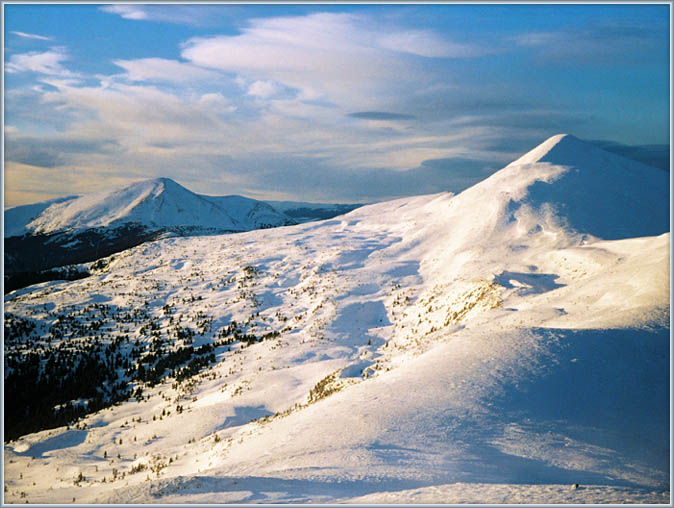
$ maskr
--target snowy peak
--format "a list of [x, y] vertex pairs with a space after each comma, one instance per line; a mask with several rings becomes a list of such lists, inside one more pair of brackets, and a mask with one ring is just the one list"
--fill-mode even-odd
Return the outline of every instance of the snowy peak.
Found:
[[508, 166], [544, 163], [563, 166], [577, 166], [595, 170], [608, 169], [612, 166], [642, 171], [648, 166], [644, 164], [604, 150], [594, 144], [583, 141], [571, 134], [559, 134], [549, 138], [542, 143], [513, 162]]
[[568, 134], [561, 134], [552, 137], [467, 192], [471, 194], [499, 193], [508, 199], [501, 205], [519, 213], [520, 217], [526, 212], [537, 217], [539, 221], [538, 227], [548, 231], [557, 226], [567, 231], [607, 239], [653, 236], [669, 231], [669, 188], [668, 175], [663, 171], [603, 150]]
[[[191, 228], [221, 231], [245, 231], [262, 227], [280, 226], [292, 223], [288, 218], [262, 202], [242, 197], [232, 200], [223, 201], [194, 193], [168, 178], [158, 178], [138, 182], [120, 189], [76, 197], [52, 203], [44, 207], [16, 207], [5, 212], [6, 230], [5, 236], [21, 234], [47, 234], [69, 231], [80, 231], [88, 229], [114, 227], [133, 223], [155, 230], [165, 228]], [[38, 213], [26, 213], [32, 210]]]
[[189, 236], [235, 233], [296, 223], [264, 202], [239, 196], [220, 198], [196, 194], [166, 177], [137, 182], [120, 189], [86, 195], [66, 198], [8, 209], [4, 212], [5, 226], [5, 288], [11, 290], [47, 280], [60, 275], [49, 272], [50, 268], [93, 261], [167, 235]]
[[579, 151], [583, 151], [594, 147], [583, 142], [574, 136], [569, 134], [559, 134], [551, 137], [510, 164], [513, 165], [532, 164], [542, 162], [546, 162], [554, 164], [562, 164]]
[[193, 193], [169, 179], [153, 179], [139, 182], [117, 190], [83, 196], [70, 201], [53, 205], [48, 208], [38, 217], [27, 225], [27, 229], [39, 233], [49, 233], [66, 230], [79, 230], [120, 225], [126, 223], [138, 223], [151, 227], [172, 227], [184, 225], [208, 225], [229, 228], [238, 226], [226, 213], [214, 213], [213, 207]]

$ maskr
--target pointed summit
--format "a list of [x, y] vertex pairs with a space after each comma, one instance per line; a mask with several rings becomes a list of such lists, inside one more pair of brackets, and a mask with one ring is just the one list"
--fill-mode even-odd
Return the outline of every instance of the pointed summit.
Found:
[[558, 134], [549, 138], [536, 147], [525, 154], [511, 164], [530, 164], [540, 162], [548, 162], [555, 163], [553, 159], [563, 159], [571, 153], [576, 151], [585, 144], [573, 135], [567, 134]]
[[495, 211], [495, 217], [500, 217], [507, 222], [513, 214], [521, 219], [525, 210], [533, 217], [537, 217], [538, 227], [550, 231], [560, 228], [575, 234], [590, 235], [604, 239], [616, 239], [658, 235], [669, 231], [669, 195], [668, 174], [660, 170], [606, 151], [568, 134], [560, 134], [550, 138], [487, 179], [462, 193], [479, 201], [486, 195], [499, 195], [503, 201], [500, 211]]
[[167, 189], [180, 190], [190, 192], [190, 191], [175, 181], [169, 178], [163, 177], [141, 181], [131, 185], [130, 187], [134, 185], [150, 185], [155, 187], [161, 190]]
[[542, 163], [546, 163], [554, 165], [587, 167], [591, 166], [596, 168], [607, 167], [635, 168], [642, 166], [637, 171], [648, 171], [644, 168], [651, 167], [644, 164], [611, 152], [606, 151], [592, 143], [584, 141], [570, 134], [558, 134], [549, 138], [513, 162], [508, 166]]

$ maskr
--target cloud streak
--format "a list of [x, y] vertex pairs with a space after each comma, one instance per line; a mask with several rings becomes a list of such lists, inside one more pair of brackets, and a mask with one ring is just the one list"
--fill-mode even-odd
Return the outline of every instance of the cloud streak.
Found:
[[113, 5], [108, 5], [100, 7], [100, 10], [109, 13], [118, 15], [125, 19], [134, 20], [145, 20], [149, 18], [144, 6], [124, 4], [117, 4]]
[[63, 137], [39, 137], [17, 136], [6, 133], [6, 140], [5, 161], [19, 163], [44, 168], [55, 168], [75, 161], [79, 155], [85, 155], [105, 153], [112, 154], [118, 148], [116, 142], [99, 139], [82, 139]]
[[172, 5], [150, 4], [113, 4], [99, 7], [101, 11], [119, 16], [124, 19], [136, 21], [167, 23], [200, 27], [213, 26], [223, 19], [223, 12], [226, 12], [225, 19], [240, 9], [233, 5], [224, 10], [212, 5]]
[[25, 38], [38, 40], [49, 41], [53, 40], [53, 38], [51, 37], [35, 34], [18, 31], [10, 31], [12, 34]]

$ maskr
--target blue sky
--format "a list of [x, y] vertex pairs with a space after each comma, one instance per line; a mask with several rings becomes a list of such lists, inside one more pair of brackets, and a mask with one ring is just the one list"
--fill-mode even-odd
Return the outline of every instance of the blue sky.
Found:
[[239, 194], [262, 199], [359, 202], [447, 190], [457, 191], [477, 182], [552, 135], [565, 131], [584, 139], [605, 140], [630, 145], [669, 143], [669, 5], [556, 5], [385, 5], [180, 4], [36, 5], [4, 3], [5, 152], [5, 206], [12, 206], [66, 195], [97, 191], [147, 178], [167, 176], [200, 193]]

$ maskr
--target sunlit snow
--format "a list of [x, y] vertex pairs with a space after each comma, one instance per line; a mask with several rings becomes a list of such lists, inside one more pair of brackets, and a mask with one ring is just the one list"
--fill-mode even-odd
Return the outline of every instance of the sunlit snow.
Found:
[[[243, 341], [215, 349], [216, 363], [181, 384], [170, 378], [143, 390], [143, 401], [128, 400], [83, 418], [77, 425], [36, 432], [5, 443], [5, 501], [39, 503], [222, 503], [226, 502], [489, 503], [669, 503], [669, 304], [669, 175], [604, 151], [569, 136], [557, 135], [482, 182], [457, 195], [446, 193], [408, 198], [367, 206], [332, 220], [229, 235], [164, 239], [118, 253], [86, 280], [44, 283], [5, 296], [5, 312], [35, 321], [45, 337], [56, 318], [98, 304], [120, 313], [143, 308], [165, 339], [176, 322], [195, 330], [194, 347], [214, 342], [219, 331], [234, 321], [256, 336], [280, 332], [247, 346]], [[150, 340], [138, 327], [109, 321], [101, 328], [111, 336], [124, 333], [144, 343]], [[209, 214], [208, 205], [195, 205], [194, 214]], [[113, 220], [118, 212], [109, 207], [105, 220]], [[73, 210], [69, 221], [86, 221]]]

